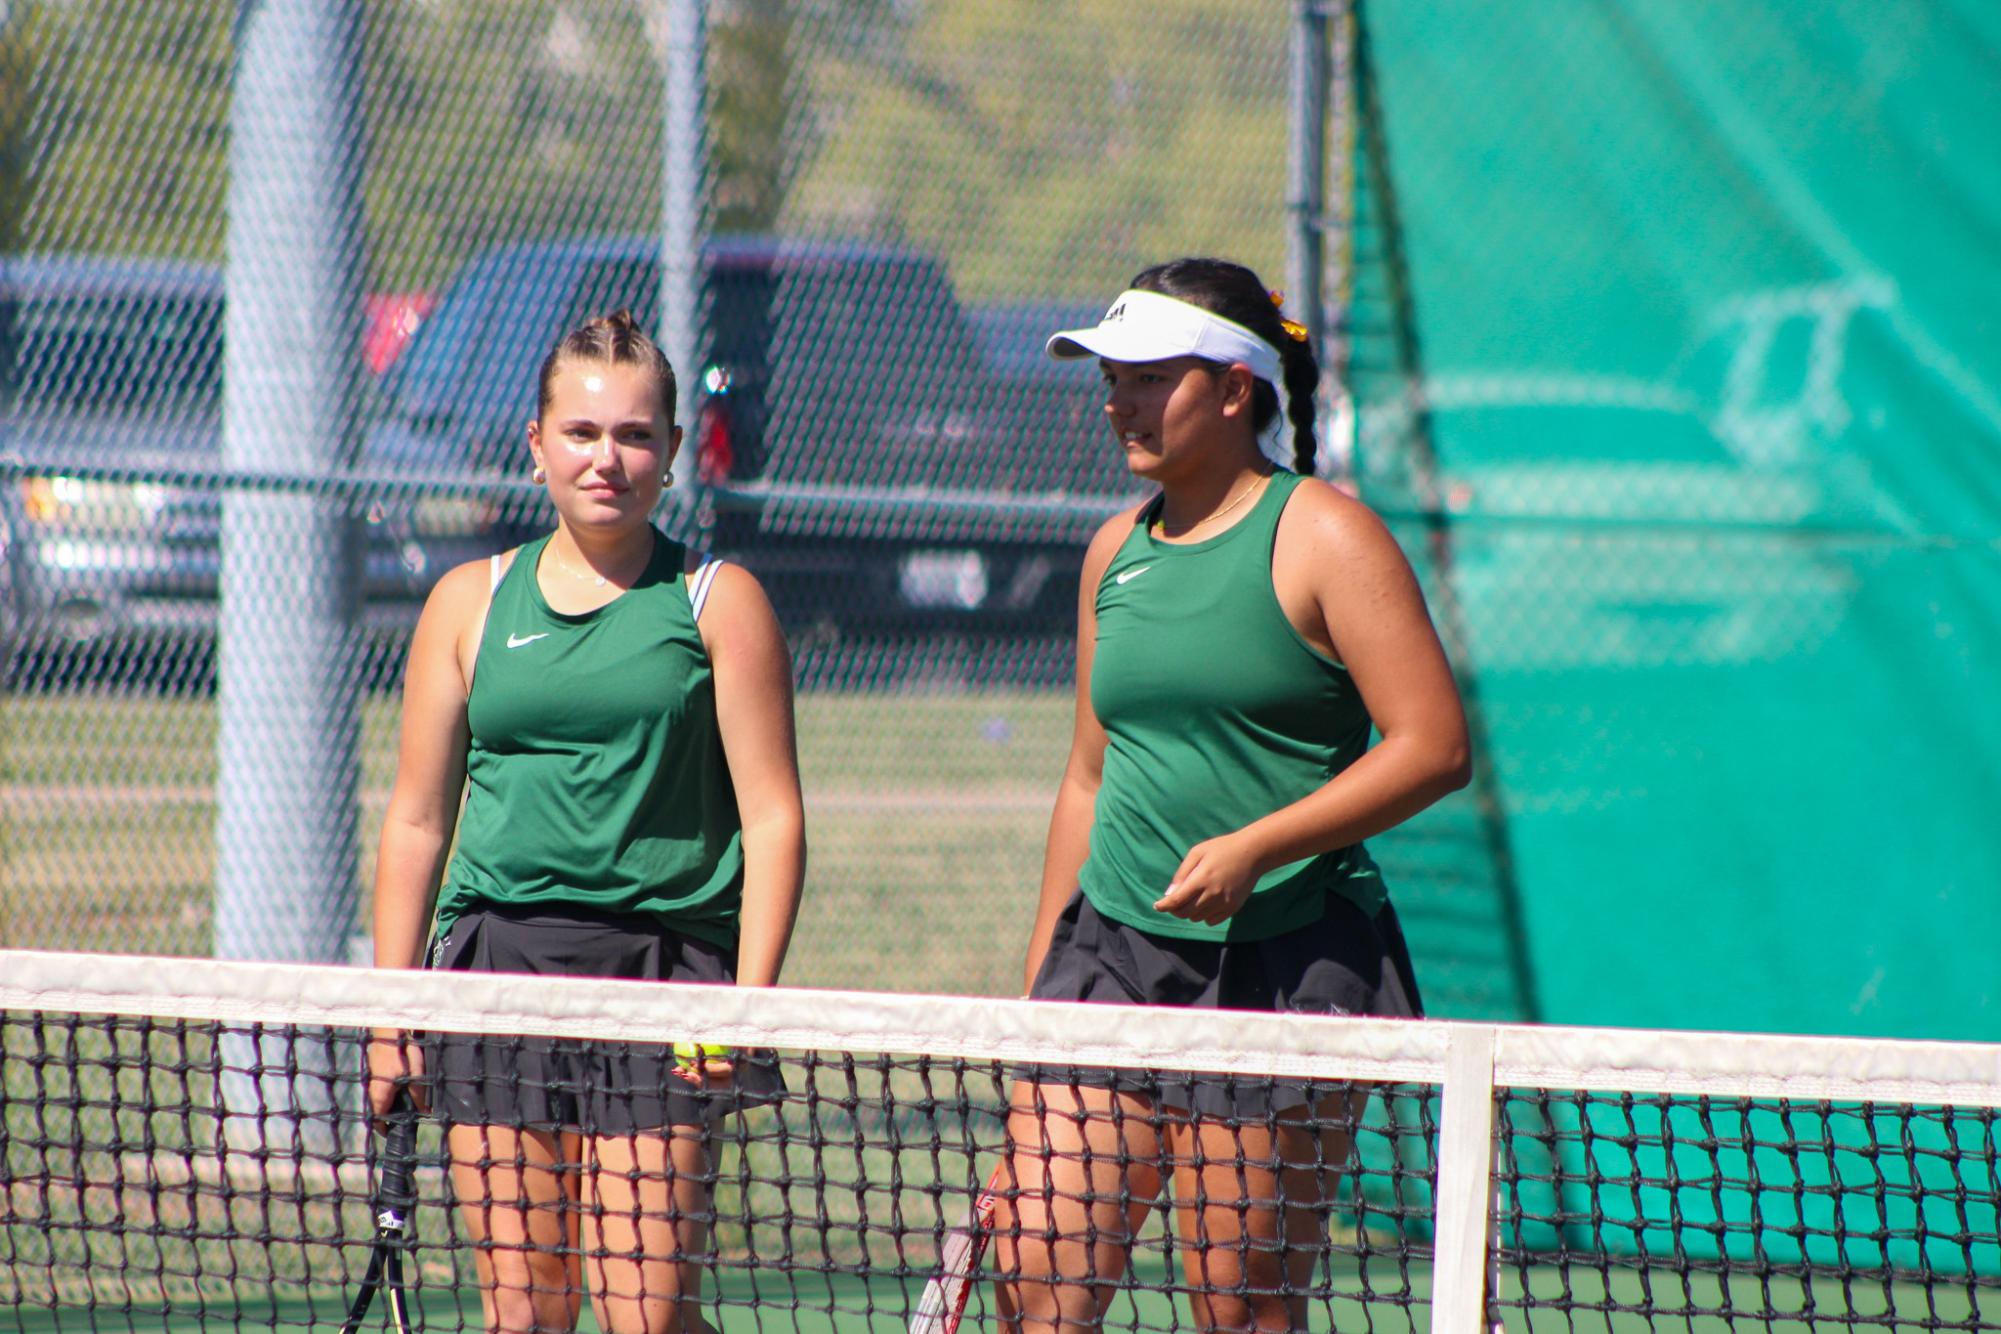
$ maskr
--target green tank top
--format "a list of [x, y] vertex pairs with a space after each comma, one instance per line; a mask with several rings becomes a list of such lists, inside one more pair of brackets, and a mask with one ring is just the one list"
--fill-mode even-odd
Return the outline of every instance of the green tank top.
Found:
[[437, 936], [473, 907], [570, 906], [612, 913], [655, 915], [674, 930], [723, 946], [735, 944], [742, 877], [741, 826], [717, 725], [712, 669], [697, 628], [682, 545], [656, 532], [653, 559], [637, 583], [604, 607], [572, 616], [553, 611], [543, 598], [535, 573], [548, 538], [525, 544], [493, 593], [477, 654], [468, 710], [467, 792], [456, 846], [439, 900]]
[[1193, 844], [1234, 831], [1321, 788], [1365, 752], [1372, 723], [1348, 671], [1306, 643], [1288, 620], [1273, 588], [1271, 556], [1279, 518], [1301, 478], [1279, 471], [1245, 518], [1214, 538], [1183, 545], [1156, 541], [1149, 530], [1159, 502], [1149, 505], [1105, 570], [1098, 586], [1090, 700], [1109, 739], [1080, 888], [1100, 914], [1157, 935], [1206, 940], [1256, 940], [1286, 932], [1319, 918], [1325, 893], [1342, 893], [1372, 916], [1385, 901], [1380, 873], [1361, 844], [1279, 867], [1261, 878], [1245, 906], [1227, 922], [1212, 926], [1171, 916], [1152, 908]]

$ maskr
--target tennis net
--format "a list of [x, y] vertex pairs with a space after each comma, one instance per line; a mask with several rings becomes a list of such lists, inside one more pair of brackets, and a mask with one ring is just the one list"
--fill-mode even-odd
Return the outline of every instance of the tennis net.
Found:
[[[1208, 1014], [979, 1000], [0, 952], [0, 1307], [22, 1330], [338, 1329], [380, 1250], [399, 1259], [407, 1300], [376, 1299], [362, 1323], [451, 1331], [514, 1324], [786, 1330], [944, 1330], [962, 1300], [964, 1329], [1008, 1328], [1009, 1311], [1156, 1331], [1240, 1323], [1338, 1330], [2001, 1328], [2001, 1046], [1519, 1027], [1292, 1015]], [[364, 1110], [363, 1049], [370, 1031], [404, 1033], [429, 1063], [408, 1208], [382, 1193], [383, 1142]], [[726, 1047], [732, 1068], [693, 1082], [660, 1043]]]

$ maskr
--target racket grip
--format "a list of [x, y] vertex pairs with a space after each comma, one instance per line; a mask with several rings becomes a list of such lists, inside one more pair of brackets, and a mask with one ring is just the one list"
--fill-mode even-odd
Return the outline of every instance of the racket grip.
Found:
[[393, 1213], [395, 1226], [402, 1226], [416, 1203], [415, 1182], [416, 1140], [420, 1115], [408, 1094], [400, 1093], [387, 1118], [387, 1132], [377, 1162], [378, 1173], [376, 1206], [379, 1221], [387, 1227], [381, 1216]]

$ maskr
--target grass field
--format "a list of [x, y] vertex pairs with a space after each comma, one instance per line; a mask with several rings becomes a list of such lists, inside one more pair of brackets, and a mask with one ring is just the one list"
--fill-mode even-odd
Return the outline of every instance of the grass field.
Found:
[[[1051, 801], [1067, 745], [1072, 704], [1066, 692], [961, 691], [896, 696], [808, 693], [799, 700], [800, 751], [809, 822], [810, 868], [788, 980], [804, 985], [868, 987], [1015, 995]], [[213, 698], [22, 696], [0, 698], [0, 946], [200, 955], [211, 951], [214, 866], [216, 710]], [[361, 924], [379, 820], [394, 771], [396, 703], [378, 696], [365, 702], [359, 799]]]

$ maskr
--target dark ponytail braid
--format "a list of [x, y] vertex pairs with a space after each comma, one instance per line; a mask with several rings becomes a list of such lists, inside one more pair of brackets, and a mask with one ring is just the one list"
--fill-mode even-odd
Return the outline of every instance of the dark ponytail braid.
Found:
[[1316, 393], [1321, 373], [1310, 344], [1304, 337], [1288, 337], [1278, 345], [1284, 374], [1289, 416], [1293, 431], [1294, 471], [1304, 476], [1313, 476], [1317, 462], [1316, 417], [1317, 412]]
[[[1153, 266], [1138, 274], [1128, 286], [1182, 300], [1243, 326], [1279, 351], [1293, 439], [1293, 469], [1303, 475], [1312, 475], [1317, 461], [1315, 393], [1321, 372], [1304, 331], [1283, 317], [1275, 296], [1250, 268], [1222, 259], [1189, 257]], [[1278, 418], [1280, 405], [1276, 388], [1259, 379], [1253, 394], [1253, 428], [1261, 436]]]

